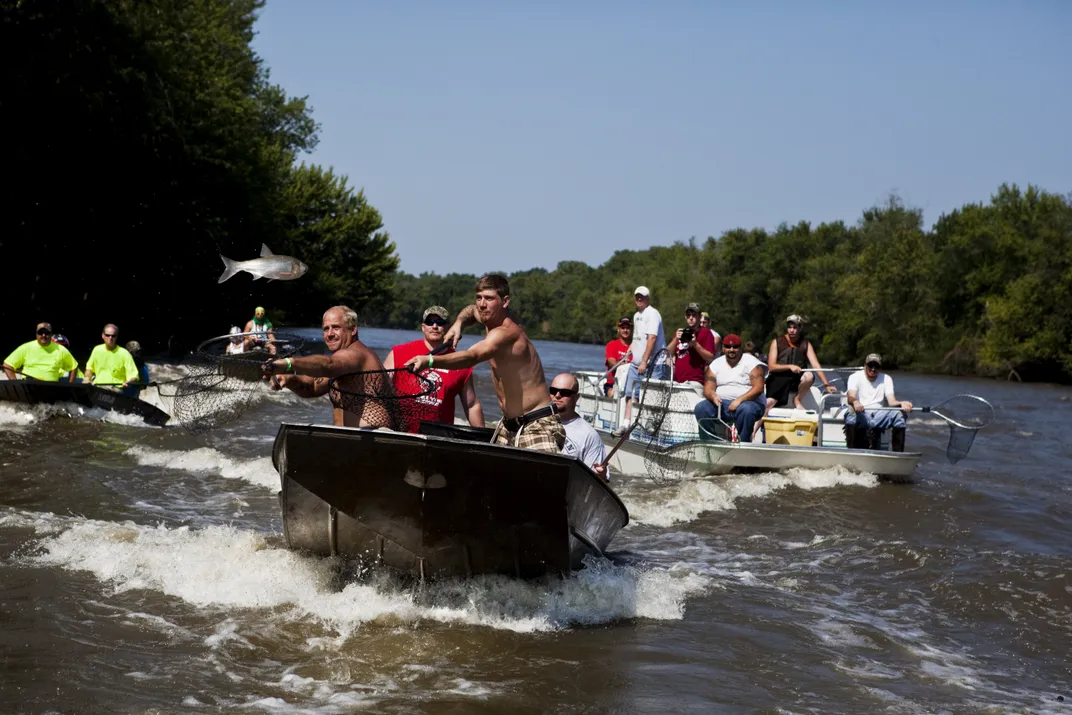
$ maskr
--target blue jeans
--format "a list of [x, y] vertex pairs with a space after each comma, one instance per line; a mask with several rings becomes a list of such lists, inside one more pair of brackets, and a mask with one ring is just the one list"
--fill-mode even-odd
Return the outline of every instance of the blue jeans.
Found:
[[742, 402], [736, 410], [728, 411], [728, 406], [732, 400], [723, 400], [718, 409], [710, 400], [705, 399], [696, 404], [694, 408], [694, 414], [698, 420], [720, 418], [735, 425], [741, 442], [751, 442], [754, 427], [757, 420], [763, 415], [765, 408], [765, 396], [761, 394], [758, 398]]
[[867, 409], [861, 413], [857, 413], [850, 407], [846, 412], [844, 418], [845, 425], [850, 426], [863, 430], [870, 429], [884, 430], [890, 428], [906, 428], [906, 423], [904, 411], [895, 408]]
[[[640, 393], [645, 376], [640, 376], [638, 370], [638, 365], [634, 363], [630, 363], [625, 382], [625, 388], [620, 396], [636, 399], [640, 399]], [[649, 365], [648, 370], [651, 374], [652, 379], [669, 379], [669, 366], [664, 363], [659, 363], [655, 365]]]

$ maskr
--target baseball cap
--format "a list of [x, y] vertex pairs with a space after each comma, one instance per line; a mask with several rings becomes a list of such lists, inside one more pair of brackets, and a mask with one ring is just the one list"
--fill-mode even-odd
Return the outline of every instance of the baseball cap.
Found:
[[742, 343], [740, 336], [736, 334], [728, 334], [722, 341], [722, 347], [733, 346], [740, 346]]
[[634, 290], [634, 295], [639, 294], [643, 296], [650, 296], [650, 290], [645, 286], [639, 286]]
[[54, 334], [53, 337], [53, 342], [69, 347], [69, 342], [67, 338], [62, 334]]
[[687, 304], [685, 308], [686, 313], [690, 312], [701, 313], [699, 304], [695, 302], [690, 302], [692, 303]]
[[880, 367], [882, 364], [882, 359], [880, 355], [876, 353], [870, 353], [865, 360], [865, 366], [869, 363], [877, 363]]
[[422, 320], [426, 319], [430, 315], [436, 315], [446, 320], [449, 318], [449, 313], [443, 306], [434, 305], [425, 310], [422, 316]]
[[141, 352], [141, 346], [139, 342], [135, 340], [131, 340], [126, 344], [125, 348], [132, 354]]
[[51, 333], [52, 333], [52, 327], [50, 323], [46, 322], [42, 322], [37, 325], [37, 330], [44, 329]]
[[633, 322], [631, 318], [626, 316], [619, 319], [618, 324], [620, 326], [626, 324], [632, 326]]
[[229, 333], [233, 335], [238, 334], [242, 332], [240, 328], [237, 326], [232, 326], [230, 329]]
[[792, 314], [786, 318], [786, 323], [795, 323], [802, 326], [805, 322], [803, 318], [797, 314]]

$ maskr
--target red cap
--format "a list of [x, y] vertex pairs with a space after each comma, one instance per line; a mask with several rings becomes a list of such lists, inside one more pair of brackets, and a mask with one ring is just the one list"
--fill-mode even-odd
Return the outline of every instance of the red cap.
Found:
[[741, 346], [742, 342], [740, 336], [736, 334], [729, 334], [724, 337], [722, 341], [722, 347], [731, 346]]

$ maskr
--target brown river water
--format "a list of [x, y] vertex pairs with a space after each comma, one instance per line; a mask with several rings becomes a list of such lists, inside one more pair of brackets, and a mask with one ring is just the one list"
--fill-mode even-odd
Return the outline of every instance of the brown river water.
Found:
[[[1072, 388], [896, 374], [898, 396], [923, 406], [965, 392], [991, 401], [997, 418], [977, 439], [968, 458], [952, 466], [944, 457], [948, 429], [932, 415], [910, 416], [907, 448], [924, 452], [913, 484], [891, 484], [843, 470], [714, 477], [658, 487], [645, 477], [621, 477], [612, 483], [630, 511], [631, 523], [614, 539], [611, 560], [593, 562], [569, 578], [524, 582], [503, 578], [417, 585], [370, 573], [356, 579], [345, 563], [291, 553], [284, 545], [270, 450], [280, 422], [330, 421], [329, 403], [264, 390], [241, 420], [204, 437], [193, 436], [179, 426], [149, 427], [136, 418], [95, 411], [0, 404], [0, 712], [5, 713], [911, 713], [1072, 713], [1072, 446]], [[602, 347], [538, 342], [547, 372], [600, 368]], [[380, 354], [418, 333], [366, 329], [360, 337]], [[491, 419], [499, 412], [483, 365], [477, 390]], [[178, 376], [182, 367], [150, 365], [155, 380]], [[151, 389], [143, 399], [161, 404]]]

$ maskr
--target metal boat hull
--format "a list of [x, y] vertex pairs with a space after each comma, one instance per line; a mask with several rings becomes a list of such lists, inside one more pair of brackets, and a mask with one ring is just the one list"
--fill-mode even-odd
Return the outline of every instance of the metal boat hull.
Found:
[[32, 380], [0, 380], [0, 401], [28, 404], [52, 404], [66, 402], [113, 411], [123, 414], [132, 414], [142, 418], [146, 423], [155, 426], [163, 426], [170, 420], [170, 416], [155, 406], [136, 398], [123, 395], [115, 391], [84, 383], [52, 382]]
[[484, 574], [502, 574], [523, 578], [566, 573], [581, 567], [585, 554], [601, 554], [628, 520], [627, 509], [607, 484], [580, 462], [570, 457], [490, 444], [459, 431], [459, 438], [324, 425], [281, 424], [272, 456], [281, 480], [280, 504], [288, 547], [324, 556], [340, 554], [373, 566], [383, 566], [422, 578], [466, 577]]
[[[902, 480], [911, 477], [922, 454], [917, 452], [895, 452], [837, 447], [810, 447], [775, 444], [705, 441], [685, 442], [670, 449], [668, 455], [681, 457], [680, 465], [685, 475], [705, 476], [754, 471], [781, 471], [789, 468], [826, 469], [839, 467], [895, 480]], [[611, 459], [611, 469], [626, 474], [646, 474], [645, 445], [627, 441]], [[616, 444], [618, 440], [602, 430], [599, 435], [607, 446]]]

